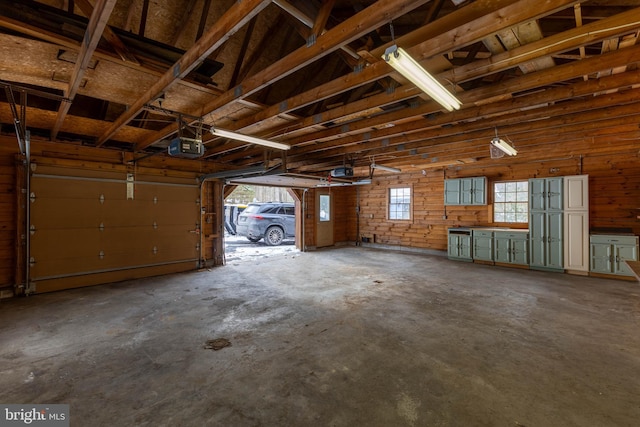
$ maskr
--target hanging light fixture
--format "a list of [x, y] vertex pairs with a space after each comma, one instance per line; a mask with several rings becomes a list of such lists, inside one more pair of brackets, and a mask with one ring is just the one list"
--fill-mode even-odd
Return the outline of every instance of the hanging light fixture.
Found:
[[209, 131], [214, 135], [231, 139], [250, 143], [254, 144], [278, 149], [283, 150], [288, 150], [292, 147], [290, 145], [256, 137], [251, 136], [242, 134], [235, 132], [216, 128], [212, 126]]
[[506, 154], [510, 156], [516, 156], [518, 152], [515, 148], [504, 140], [499, 137], [497, 131], [497, 127], [496, 129], [496, 134], [494, 138], [492, 138], [491, 143], [494, 146], [498, 148]]
[[385, 50], [383, 59], [406, 78], [449, 111], [458, 110], [461, 106], [461, 102], [453, 95], [432, 76], [416, 61], [405, 51], [394, 44]]
[[400, 173], [402, 169], [387, 166], [379, 165], [375, 163], [372, 163], [371, 165], [371, 169], [378, 169], [383, 170], [389, 172]]

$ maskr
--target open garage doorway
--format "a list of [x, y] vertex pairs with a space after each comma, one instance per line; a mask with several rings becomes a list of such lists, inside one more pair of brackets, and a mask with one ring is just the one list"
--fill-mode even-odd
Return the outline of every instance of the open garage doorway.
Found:
[[300, 252], [296, 244], [298, 234], [300, 210], [294, 192], [286, 188], [247, 184], [238, 184], [224, 200], [225, 246], [225, 257], [227, 262], [249, 262], [274, 256], [294, 256]]

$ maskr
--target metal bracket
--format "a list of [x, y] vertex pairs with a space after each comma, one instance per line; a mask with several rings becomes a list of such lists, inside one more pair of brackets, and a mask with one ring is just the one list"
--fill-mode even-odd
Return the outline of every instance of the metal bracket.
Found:
[[317, 38], [315, 34], [311, 34], [307, 39], [306, 46], [308, 47], [310, 47], [316, 44]]
[[30, 200], [32, 203], [35, 202], [36, 198], [35, 192], [31, 192], [30, 195]]
[[25, 295], [30, 295], [36, 293], [36, 283], [32, 282], [30, 282], [25, 286], [24, 291]]
[[101, 194], [99, 198], [100, 203], [103, 204], [104, 204], [105, 198], [104, 194]]
[[105, 228], [104, 223], [100, 223], [99, 227], [99, 231], [103, 232]]

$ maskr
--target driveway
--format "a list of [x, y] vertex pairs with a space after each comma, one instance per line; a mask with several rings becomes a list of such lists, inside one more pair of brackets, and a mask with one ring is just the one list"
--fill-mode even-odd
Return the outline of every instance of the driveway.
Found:
[[300, 254], [299, 250], [296, 248], [294, 240], [285, 240], [280, 246], [269, 246], [265, 244], [263, 240], [255, 243], [249, 241], [246, 237], [240, 236], [236, 236], [225, 233], [225, 257], [227, 262], [236, 261], [248, 261], [275, 256], [286, 256], [290, 255], [295, 257]]

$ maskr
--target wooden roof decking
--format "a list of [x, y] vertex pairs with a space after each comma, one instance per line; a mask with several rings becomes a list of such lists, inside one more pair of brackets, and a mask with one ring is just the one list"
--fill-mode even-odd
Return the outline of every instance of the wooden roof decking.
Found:
[[[26, 124], [35, 137], [50, 138], [59, 144], [73, 143], [141, 153], [159, 153], [177, 130], [177, 114], [202, 123], [292, 144], [284, 160], [280, 151], [265, 152], [265, 148], [205, 135], [207, 150], [204, 160], [225, 169], [284, 163], [289, 171], [324, 175], [332, 168], [351, 163], [361, 175], [374, 157], [394, 166], [424, 168], [478, 162], [489, 158], [489, 141], [496, 129], [514, 141], [521, 155], [532, 159], [572, 154], [576, 142], [612, 141], [632, 146], [638, 136], [640, 46], [636, 46], [640, 22], [640, 0], [545, 0], [532, 4], [529, 0], [421, 1], [278, 0], [218, 1], [205, 0], [31, 1], [5, 1], [0, 7], [0, 79], [5, 87], [32, 92], [25, 101]], [[464, 105], [460, 111], [448, 113], [393, 71], [381, 58], [384, 48], [395, 41], [453, 90]], [[4, 133], [13, 132], [13, 118], [7, 96], [0, 92], [0, 122]], [[59, 101], [38, 97], [37, 90], [67, 99]], [[95, 23], [108, 23], [97, 32]], [[103, 11], [90, 20], [93, 9]], [[396, 35], [392, 41], [390, 23]]]

